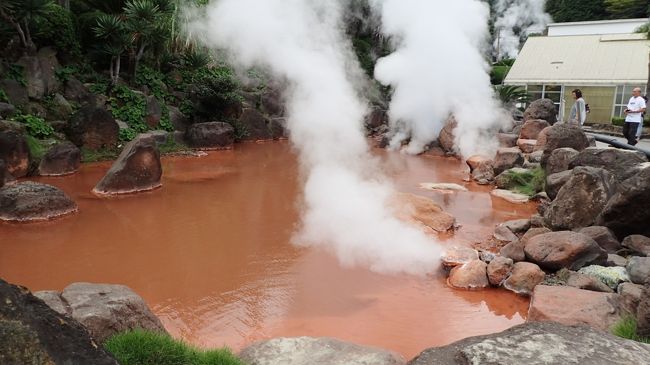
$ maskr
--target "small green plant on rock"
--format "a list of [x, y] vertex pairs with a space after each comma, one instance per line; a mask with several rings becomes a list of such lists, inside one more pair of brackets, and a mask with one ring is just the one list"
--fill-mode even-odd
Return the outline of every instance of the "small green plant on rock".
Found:
[[36, 138], [45, 138], [49, 137], [54, 134], [54, 130], [52, 126], [45, 121], [44, 119], [30, 114], [26, 115], [21, 114], [13, 118], [18, 122], [25, 124], [28, 134]]
[[638, 336], [637, 331], [637, 322], [635, 318], [631, 316], [627, 316], [623, 318], [612, 327], [611, 332], [616, 336], [627, 339], [639, 342], [650, 344], [650, 338], [646, 338]]
[[105, 347], [116, 359], [121, 365], [244, 365], [241, 361], [227, 349], [209, 350], [203, 351], [180, 341], [175, 340], [167, 335], [138, 330], [113, 336], [106, 342]]
[[536, 169], [519, 172], [511, 170], [506, 171], [503, 176], [498, 177], [498, 180], [502, 180], [497, 184], [518, 193], [530, 196], [533, 196], [544, 189], [545, 179], [545, 174], [544, 170], [540, 168], [536, 168]]
[[136, 93], [127, 87], [122, 85], [117, 85], [113, 91], [113, 95], [109, 100], [111, 106], [111, 110], [114, 118], [123, 121], [129, 125], [130, 129], [132, 129], [137, 133], [146, 132], [149, 128], [144, 121], [146, 112], [146, 100], [144, 96]]

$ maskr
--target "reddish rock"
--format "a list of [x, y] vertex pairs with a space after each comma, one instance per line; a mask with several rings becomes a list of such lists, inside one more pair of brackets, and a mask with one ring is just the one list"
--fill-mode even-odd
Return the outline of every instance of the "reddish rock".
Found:
[[466, 247], [453, 247], [446, 250], [446, 251], [441, 258], [444, 266], [449, 267], [453, 267], [462, 265], [479, 259], [479, 253], [474, 249]]
[[532, 102], [527, 108], [524, 113], [524, 121], [535, 120], [543, 120], [547, 122], [551, 125], [555, 124], [557, 121], [557, 112], [556, 107], [553, 101], [549, 99], [539, 99]]
[[535, 227], [537, 228], [532, 228], [527, 231], [522, 237], [521, 240], [522, 242], [526, 242], [530, 239], [536, 236], [543, 234], [552, 232], [551, 230], [545, 227]]
[[540, 150], [544, 151], [544, 156], [542, 159], [542, 163], [543, 167], [546, 167], [546, 162], [553, 151], [559, 148], [573, 148], [574, 150], [581, 151], [589, 147], [589, 142], [585, 133], [580, 126], [563, 123], [559, 123], [543, 130], [539, 135], [536, 150]]
[[499, 286], [510, 274], [513, 268], [514, 264], [513, 260], [505, 257], [498, 256], [488, 264], [487, 269], [487, 273], [490, 284], [495, 286]]
[[520, 137], [516, 134], [512, 134], [500, 133], [497, 136], [499, 142], [499, 146], [503, 148], [507, 148], [516, 147], [517, 145], [517, 141]]
[[547, 176], [564, 171], [569, 170], [569, 166], [571, 162], [575, 157], [579, 155], [579, 152], [572, 148], [559, 148], [552, 151], [546, 162], [546, 166], [545, 171]]
[[500, 241], [511, 242], [519, 240], [519, 239], [509, 228], [502, 224], [496, 227], [494, 232], [493, 235], [494, 238]]
[[455, 288], [472, 290], [485, 288], [490, 285], [487, 275], [487, 264], [484, 262], [479, 260], [475, 260], [463, 265], [454, 267], [451, 271], [448, 280], [449, 285]]
[[620, 311], [619, 307], [620, 295], [611, 293], [603, 293], [585, 290], [564, 286], [552, 286], [538, 285], [534, 290], [528, 316], [527, 322], [544, 321], [552, 321], [567, 325], [586, 325], [596, 329], [608, 332], [612, 326], [620, 319]]
[[49, 149], [48, 151], [41, 160], [38, 170], [39, 175], [44, 176], [58, 176], [72, 174], [78, 170], [81, 162], [81, 152], [75, 145], [70, 142], [64, 142], [56, 145]]
[[579, 230], [579, 232], [588, 236], [595, 240], [601, 248], [610, 253], [614, 253], [621, 249], [621, 245], [616, 237], [612, 231], [606, 227], [598, 226], [591, 226]]
[[514, 265], [511, 275], [504, 281], [503, 286], [507, 289], [521, 295], [529, 295], [533, 292], [534, 288], [544, 281], [545, 274], [539, 267], [539, 266], [532, 263], [524, 262], [519, 262]]
[[440, 147], [447, 152], [455, 152], [455, 130], [458, 124], [453, 116], [447, 120], [445, 127], [441, 131], [439, 135], [438, 140]]
[[470, 172], [473, 180], [478, 182], [480, 184], [488, 184], [494, 180], [494, 162], [490, 159], [484, 156], [474, 155], [467, 159], [467, 163], [470, 168]]
[[521, 240], [517, 241], [511, 242], [501, 248], [500, 253], [501, 256], [512, 259], [514, 262], [518, 262], [525, 261], [524, 244]]
[[527, 232], [530, 228], [531, 226], [531, 220], [529, 219], [518, 219], [516, 220], [512, 220], [504, 222], [503, 225], [512, 231], [513, 233], [518, 234], [523, 234]]
[[112, 148], [116, 146], [118, 140], [119, 128], [117, 123], [110, 112], [100, 107], [90, 106], [86, 106], [77, 111], [73, 116], [67, 126], [66, 134], [70, 141], [79, 147], [83, 147], [94, 150], [105, 148]]
[[77, 211], [77, 205], [61, 190], [53, 186], [31, 182], [23, 182], [6, 186], [0, 189], [0, 221], [21, 222], [29, 222], [42, 221], [52, 219], [72, 213]]
[[26, 176], [29, 170], [30, 160], [30, 150], [24, 135], [16, 131], [10, 130], [3, 131], [0, 131], [0, 159], [5, 161], [5, 170], [14, 177], [18, 178]]
[[432, 230], [438, 232], [445, 232], [453, 228], [456, 221], [454, 217], [447, 213], [430, 199], [420, 196], [404, 193], [398, 193], [394, 195], [391, 204], [397, 217], [404, 221], [423, 226], [427, 230]]
[[550, 270], [559, 270], [563, 268], [567, 268], [573, 270], [577, 270], [584, 266], [591, 264], [600, 264], [605, 262], [607, 258], [607, 253], [592, 239], [588, 236], [579, 233], [567, 231], [561, 231], [542, 234], [531, 238], [526, 241], [524, 249], [526, 256], [530, 261], [538, 264], [543, 268]]
[[520, 139], [536, 140], [538, 137], [541, 131], [550, 126], [550, 125], [547, 121], [539, 119], [532, 119], [526, 121], [523, 125], [520, 134]]
[[636, 317], [638, 307], [643, 295], [644, 286], [642, 285], [626, 282], [619, 284], [617, 292], [620, 296], [620, 300], [622, 309], [629, 314]]
[[639, 235], [632, 235], [625, 238], [622, 243], [622, 246], [627, 248], [631, 250], [644, 256], [650, 256], [650, 238], [645, 236]]
[[637, 335], [646, 338], [650, 338], [650, 283], [646, 284], [642, 293], [639, 304], [637, 308]]
[[614, 291], [612, 289], [597, 278], [592, 276], [574, 272], [571, 272], [567, 280], [566, 285], [577, 288], [582, 289], [600, 292], [612, 293]]
[[522, 153], [519, 148], [502, 148], [498, 149], [495, 159], [494, 164], [494, 171], [496, 175], [500, 174], [505, 171], [514, 167], [521, 166], [524, 162], [524, 157]]
[[162, 166], [160, 160], [160, 153], [152, 136], [142, 135], [127, 144], [122, 152], [106, 174], [92, 191], [102, 195], [123, 194], [152, 190], [161, 186]]
[[523, 153], [530, 154], [534, 152], [537, 141], [533, 139], [520, 139], [516, 142], [518, 147]]

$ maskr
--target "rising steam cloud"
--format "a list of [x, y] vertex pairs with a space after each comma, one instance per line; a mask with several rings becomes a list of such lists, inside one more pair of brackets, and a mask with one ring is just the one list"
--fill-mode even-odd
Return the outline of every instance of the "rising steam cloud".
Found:
[[363, 117], [366, 112], [366, 103], [361, 99], [355, 82], [362, 74], [343, 31], [344, 1], [300, 0], [221, 0], [213, 2], [189, 25], [194, 34], [200, 34], [206, 45], [228, 51], [235, 63], [244, 68], [256, 66], [266, 68], [276, 77], [288, 81], [290, 86], [286, 94], [288, 125], [292, 142], [299, 153], [302, 168], [306, 178], [304, 190], [304, 212], [302, 226], [294, 241], [301, 244], [322, 246], [337, 254], [341, 262], [347, 265], [365, 265], [376, 271], [392, 273], [403, 272], [418, 274], [429, 272], [436, 267], [440, 254], [438, 247], [431, 239], [419, 230], [403, 223], [394, 217], [388, 204], [393, 191], [381, 175], [369, 152], [362, 126]]
[[495, 33], [494, 49], [499, 59], [517, 57], [522, 40], [532, 33], [540, 33], [544, 31], [547, 24], [551, 22], [551, 17], [545, 11], [545, 6], [546, 0], [498, 0], [494, 7], [494, 11], [496, 15], [496, 19], [494, 23]]
[[391, 101], [389, 113], [395, 135], [391, 142], [392, 147], [397, 148], [404, 141], [410, 138], [410, 143], [406, 151], [413, 154], [422, 152], [426, 145], [436, 138], [451, 113], [459, 123], [455, 132], [457, 148], [465, 158], [476, 153], [491, 155], [496, 149], [496, 142], [486, 136], [486, 132], [504, 120], [502, 112], [495, 101], [483, 52], [487, 43], [489, 10], [487, 4], [477, 0], [373, 0], [372, 4], [375, 10], [381, 14], [383, 33], [393, 40], [395, 52], [377, 62], [375, 76], [381, 83], [392, 86], [394, 93]]

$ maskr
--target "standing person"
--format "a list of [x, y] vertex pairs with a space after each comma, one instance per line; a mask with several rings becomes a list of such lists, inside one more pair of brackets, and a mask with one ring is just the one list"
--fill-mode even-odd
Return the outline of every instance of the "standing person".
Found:
[[[641, 122], [639, 125], [639, 127], [637, 133], [637, 141], [641, 139], [643, 131], [643, 128], [645, 120], [644, 120], [646, 113], [642, 113], [641, 118]], [[647, 106], [648, 100], [648, 95], [646, 94], [643, 98]], [[647, 112], [647, 107], [646, 110]]]
[[571, 109], [569, 120], [569, 123], [577, 124], [581, 126], [583, 125], [586, 119], [586, 104], [583, 98], [582, 92], [579, 88], [572, 91], [572, 96], [575, 101]]
[[629, 145], [633, 146], [637, 144], [637, 132], [642, 121], [642, 116], [646, 110], [646, 103], [643, 97], [641, 97], [641, 89], [637, 87], [633, 90], [632, 95], [625, 111], [626, 117], [623, 129], [623, 133], [627, 140]]

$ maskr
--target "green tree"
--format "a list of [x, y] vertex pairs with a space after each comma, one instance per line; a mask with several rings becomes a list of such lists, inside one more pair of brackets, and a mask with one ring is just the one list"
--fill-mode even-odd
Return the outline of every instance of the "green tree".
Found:
[[96, 35], [103, 43], [100, 48], [101, 52], [110, 57], [110, 67], [109, 71], [112, 85], [116, 85], [119, 79], [121, 64], [121, 60], [122, 56], [132, 44], [133, 40], [131, 36], [128, 32], [127, 27], [123, 19], [117, 15], [102, 14], [97, 19], [97, 24], [94, 30]]
[[546, 5], [546, 10], [552, 17], [555, 22], [564, 22], [587, 21], [608, 19], [609, 15], [606, 8], [604, 0], [547, 0]]
[[649, 9], [648, 2], [647, 0], [605, 0], [606, 9], [610, 15], [611, 19], [618, 19], [641, 18], [646, 17]]
[[22, 45], [27, 51], [32, 51], [36, 48], [32, 39], [31, 30], [30, 26], [35, 21], [47, 15], [48, 7], [52, 4], [52, 0], [0, 0], [0, 17], [12, 26], [18, 34]]

